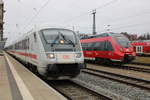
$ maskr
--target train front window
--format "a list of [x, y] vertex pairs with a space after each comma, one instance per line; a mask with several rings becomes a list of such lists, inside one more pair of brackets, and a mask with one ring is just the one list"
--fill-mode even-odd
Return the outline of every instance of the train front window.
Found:
[[51, 30], [47, 29], [42, 31], [44, 38], [46, 42], [46, 43], [51, 44], [64, 44], [75, 45], [76, 41], [76, 38], [75, 33], [69, 30], [61, 29], [49, 29]]
[[118, 44], [125, 48], [126, 48], [130, 47], [130, 43], [128, 39], [124, 36], [116, 36], [114, 37]]

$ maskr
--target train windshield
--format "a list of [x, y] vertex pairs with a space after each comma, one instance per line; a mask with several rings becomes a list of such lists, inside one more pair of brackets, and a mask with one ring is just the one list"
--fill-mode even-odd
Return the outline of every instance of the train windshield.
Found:
[[69, 30], [61, 29], [47, 29], [42, 31], [44, 38], [48, 44], [64, 44], [75, 45], [76, 43], [76, 36], [74, 32]]
[[122, 35], [117, 35], [119, 36], [114, 36], [114, 38], [117, 42], [117, 43], [121, 45], [122, 47], [127, 48], [131, 46], [130, 43], [130, 42], [126, 37]]

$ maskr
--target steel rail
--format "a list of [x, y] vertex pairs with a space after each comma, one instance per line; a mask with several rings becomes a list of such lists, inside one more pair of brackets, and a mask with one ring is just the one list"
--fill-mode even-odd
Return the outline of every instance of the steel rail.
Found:
[[105, 96], [90, 89], [79, 84], [74, 82], [75, 81], [65, 80], [66, 81], [63, 80], [59, 81], [49, 82], [47, 83], [59, 92], [70, 100], [113, 100], [110, 98]]
[[94, 69], [88, 68], [82, 71], [82, 72], [96, 76], [112, 80], [117, 81], [121, 83], [126, 83], [124, 84], [135, 86], [142, 89], [146, 89], [146, 90], [150, 91], [150, 80], [146, 80], [133, 77], [123, 75], [119, 74], [117, 74], [114, 72], [108, 72]]

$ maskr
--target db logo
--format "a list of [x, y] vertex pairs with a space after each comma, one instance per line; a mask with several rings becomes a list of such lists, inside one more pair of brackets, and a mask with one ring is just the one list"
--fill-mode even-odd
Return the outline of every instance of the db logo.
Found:
[[67, 55], [63, 55], [63, 59], [68, 59], [71, 58]]

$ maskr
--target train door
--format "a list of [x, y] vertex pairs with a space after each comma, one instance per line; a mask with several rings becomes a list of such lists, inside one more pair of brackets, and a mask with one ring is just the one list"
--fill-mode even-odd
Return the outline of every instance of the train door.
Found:
[[39, 48], [37, 38], [37, 34], [35, 33], [33, 33], [33, 41], [34, 49], [33, 47], [34, 51], [34, 57], [32, 58], [37, 59]]
[[96, 58], [103, 58], [101, 59], [105, 58], [106, 53], [105, 50], [105, 42], [103, 41], [98, 41], [100, 42], [96, 42], [94, 46], [95, 53], [94, 54]]
[[143, 52], [143, 46], [136, 46], [135, 50], [137, 54], [142, 54]]
[[32, 63], [36, 65], [38, 63], [37, 60], [38, 51], [39, 47], [38, 49], [37, 37], [36, 33], [33, 33], [30, 38], [30, 52], [29, 56]]
[[93, 47], [94, 51], [93, 57], [94, 56], [97, 60], [97, 58], [101, 58], [103, 55], [101, 46], [101, 42], [95, 42]]
[[29, 38], [27, 36], [26, 38], [23, 42], [25, 53], [26, 56], [25, 57], [26, 64], [29, 60], [29, 57], [27, 56], [29, 53]]
[[85, 59], [91, 60], [95, 60], [93, 47], [94, 43], [87, 43], [87, 46], [85, 54], [86, 55]]
[[105, 57], [108, 59], [112, 59], [113, 55], [113, 49], [112, 45], [110, 41], [105, 41], [105, 49], [106, 53], [105, 51]]
[[33, 46], [32, 41], [32, 37], [30, 35], [28, 38], [28, 44], [29, 42], [28, 47], [28, 62], [32, 63], [30, 55], [32, 54]]

